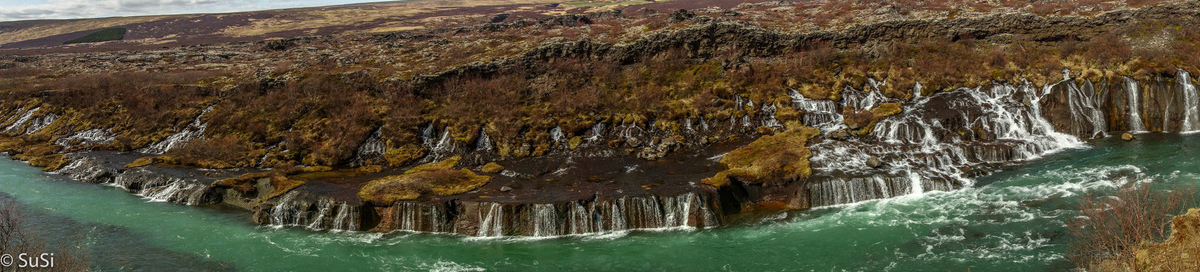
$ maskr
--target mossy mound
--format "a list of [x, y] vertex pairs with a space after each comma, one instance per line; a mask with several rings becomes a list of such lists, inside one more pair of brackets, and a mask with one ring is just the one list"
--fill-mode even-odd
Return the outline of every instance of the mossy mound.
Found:
[[154, 156], [138, 158], [135, 161], [125, 165], [124, 168], [132, 168], [150, 165], [165, 165], [184, 166], [213, 169], [222, 169], [236, 167], [233, 165], [222, 161], [169, 155], [162, 155], [158, 156]]
[[719, 162], [729, 168], [712, 177], [704, 179], [703, 183], [718, 187], [726, 186], [732, 178], [748, 183], [761, 184], [781, 183], [809, 177], [811, 173], [809, 166], [809, 160], [812, 152], [806, 147], [808, 140], [818, 135], [820, 131], [814, 128], [789, 124], [787, 131], [770, 136], [765, 136], [745, 146], [732, 151], [724, 156]]
[[849, 128], [857, 130], [862, 129], [863, 134], [869, 133], [869, 130], [875, 123], [883, 118], [903, 112], [903, 106], [899, 103], [883, 103], [878, 106], [868, 111], [860, 110], [855, 110], [849, 107], [845, 107], [843, 110], [843, 114], [845, 122]]
[[394, 175], [371, 181], [358, 192], [358, 198], [378, 206], [391, 206], [395, 201], [416, 199], [425, 194], [433, 194], [443, 196], [459, 194], [473, 190], [486, 184], [490, 181], [491, 177], [477, 174], [467, 169], [454, 169], [461, 157], [456, 156], [440, 162], [431, 163], [415, 167], [400, 175]]
[[498, 173], [504, 170], [504, 167], [494, 162], [491, 162], [486, 164], [481, 167], [481, 171], [485, 173], [489, 173], [493, 174]]

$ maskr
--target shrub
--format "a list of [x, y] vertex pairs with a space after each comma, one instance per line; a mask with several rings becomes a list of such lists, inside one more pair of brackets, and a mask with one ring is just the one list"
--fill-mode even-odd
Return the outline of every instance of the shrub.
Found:
[[1135, 252], [1141, 244], [1156, 241], [1160, 241], [1168, 235], [1166, 225], [1170, 223], [1171, 215], [1182, 213], [1187, 204], [1192, 204], [1194, 199], [1187, 189], [1166, 191], [1154, 189], [1148, 186], [1121, 187], [1113, 197], [1099, 197], [1092, 195], [1085, 196], [1080, 203], [1080, 216], [1069, 223], [1069, 233], [1072, 237], [1068, 259], [1080, 267], [1096, 271], [1108, 271], [1127, 270], [1134, 267]]

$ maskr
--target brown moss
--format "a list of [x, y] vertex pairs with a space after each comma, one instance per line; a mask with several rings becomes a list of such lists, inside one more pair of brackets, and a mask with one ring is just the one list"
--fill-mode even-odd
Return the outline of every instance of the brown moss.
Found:
[[811, 158], [811, 152], [806, 146], [809, 139], [819, 135], [820, 131], [814, 128], [800, 126], [775, 135], [762, 137], [746, 146], [734, 150], [724, 156], [720, 162], [728, 169], [702, 181], [707, 184], [718, 187], [726, 186], [732, 178], [746, 183], [759, 184], [783, 183], [805, 178], [811, 175], [808, 158]]

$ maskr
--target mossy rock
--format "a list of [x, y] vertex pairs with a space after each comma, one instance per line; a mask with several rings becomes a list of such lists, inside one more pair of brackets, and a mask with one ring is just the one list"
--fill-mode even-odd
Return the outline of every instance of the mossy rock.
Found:
[[486, 164], [481, 167], [481, 171], [485, 173], [493, 174], [498, 173], [504, 170], [504, 167], [494, 162], [491, 162]]
[[574, 136], [576, 137], [572, 137], [568, 142], [568, 145], [570, 149], [575, 149], [582, 144], [583, 141], [581, 137], [578, 136]]
[[477, 174], [467, 169], [454, 169], [461, 157], [456, 156], [443, 161], [427, 164], [415, 167], [400, 175], [389, 176], [371, 181], [360, 190], [357, 195], [360, 199], [378, 206], [390, 206], [396, 201], [417, 199], [423, 195], [430, 194], [445, 196], [464, 193], [480, 187], [490, 182], [491, 177]]
[[66, 166], [70, 161], [66, 154], [50, 154], [52, 155], [39, 156], [31, 159], [27, 162], [32, 166], [39, 167], [43, 167], [43, 171], [49, 172], [58, 170]]
[[788, 182], [809, 177], [812, 173], [808, 163], [812, 152], [806, 147], [808, 140], [818, 135], [820, 131], [814, 128], [800, 126], [775, 135], [762, 137], [746, 146], [734, 150], [727, 154], [719, 162], [728, 168], [712, 177], [702, 180], [706, 184], [718, 187], [726, 186], [733, 178], [743, 182], [755, 184], [771, 184]]

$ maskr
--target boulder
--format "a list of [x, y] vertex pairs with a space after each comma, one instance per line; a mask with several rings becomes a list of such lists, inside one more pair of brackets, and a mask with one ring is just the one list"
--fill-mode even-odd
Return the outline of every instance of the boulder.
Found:
[[1135, 138], [1131, 133], [1124, 133], [1121, 135], [1121, 139], [1125, 141], [1129, 141]]

